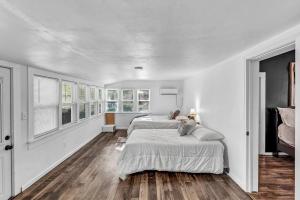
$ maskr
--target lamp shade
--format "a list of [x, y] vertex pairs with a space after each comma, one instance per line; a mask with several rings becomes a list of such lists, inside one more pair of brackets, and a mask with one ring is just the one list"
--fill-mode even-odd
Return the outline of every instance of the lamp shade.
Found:
[[195, 109], [193, 108], [191, 108], [190, 111], [190, 115], [197, 115], [197, 113]]

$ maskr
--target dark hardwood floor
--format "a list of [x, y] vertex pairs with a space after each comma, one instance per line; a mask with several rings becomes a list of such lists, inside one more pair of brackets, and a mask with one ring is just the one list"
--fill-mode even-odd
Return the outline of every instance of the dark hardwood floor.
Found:
[[217, 199], [241, 199], [246, 200], [251, 198], [244, 192], [226, 175], [196, 174], [160, 172], [150, 171], [132, 175], [124, 181], [120, 181], [116, 174], [116, 164], [120, 151], [116, 150], [116, 142], [119, 136], [124, 136], [127, 132], [118, 130], [115, 134], [111, 133], [104, 133], [98, 136], [72, 156], [14, 199], [19, 200], [24, 199], [29, 200], [40, 199], [45, 200], [68, 199], [79, 199], [89, 200], [114, 199], [118, 200], [125, 199], [135, 200], [140, 199], [144, 200], [167, 199], [187, 199], [191, 200], [204, 199], [210, 200]]
[[259, 169], [259, 192], [251, 195], [254, 199], [260, 200], [264, 199], [282, 199], [286, 200], [290, 199], [294, 199], [294, 195], [295, 191], [294, 187], [295, 183], [295, 170], [294, 161], [291, 157], [285, 156], [281, 156], [278, 158], [270, 156], [260, 156]]

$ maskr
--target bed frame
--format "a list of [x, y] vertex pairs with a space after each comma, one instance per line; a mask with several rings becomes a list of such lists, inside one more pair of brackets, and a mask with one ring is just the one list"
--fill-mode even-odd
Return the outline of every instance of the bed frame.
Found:
[[278, 127], [282, 122], [282, 121], [281, 117], [277, 108], [272, 108], [272, 113], [274, 113], [275, 122], [275, 126], [274, 129], [276, 133], [276, 138], [277, 148], [275, 152], [273, 152], [273, 155], [277, 157], [279, 152], [283, 152], [295, 158], [295, 148], [291, 146], [283, 141], [278, 137]]

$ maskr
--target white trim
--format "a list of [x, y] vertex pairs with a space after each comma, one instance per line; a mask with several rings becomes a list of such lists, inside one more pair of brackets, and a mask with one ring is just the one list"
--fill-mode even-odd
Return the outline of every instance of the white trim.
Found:
[[[28, 80], [28, 125], [27, 143], [29, 144], [34, 143], [39, 140], [41, 140], [47, 137], [61, 132], [67, 129], [76, 125], [90, 119], [96, 118], [98, 116], [102, 116], [96, 114], [92, 116], [90, 114], [89, 90], [90, 88], [89, 84], [76, 79], [71, 77], [66, 77], [66, 76], [51, 72], [34, 68], [28, 67], [28, 72], [27, 76]], [[38, 135], [34, 135], [33, 114], [34, 109], [33, 104], [34, 99], [33, 94], [33, 78], [35, 75], [44, 77], [51, 78], [58, 80], [59, 87], [59, 91], [58, 120], [58, 128], [54, 129]], [[73, 98], [75, 98], [74, 103], [76, 104], [76, 108], [73, 108], [76, 115], [73, 123], [66, 124], [66, 126], [62, 125], [61, 113], [62, 111], [62, 93], [61, 95], [62, 84], [63, 80], [65, 82], [70, 82], [74, 83], [73, 91], [74, 93]], [[85, 88], [86, 97], [84, 102], [79, 101], [79, 96], [78, 87], [84, 84]], [[84, 103], [86, 108], [86, 115], [84, 119], [79, 119], [79, 109], [80, 103]], [[96, 88], [98, 86], [92, 86]]]
[[266, 126], [265, 119], [266, 109], [265, 105], [266, 101], [266, 73], [264, 72], [259, 72], [259, 110], [260, 108], [259, 117], [259, 152], [260, 154], [264, 154], [266, 153], [265, 148]]
[[[136, 97], [137, 95], [136, 100], [137, 100], [136, 105], [136, 111], [139, 113], [146, 113], [151, 112], [151, 89], [137, 89], [136, 92]], [[140, 100], [139, 97], [139, 91], [143, 91], [141, 90], [147, 90], [149, 93], [149, 99], [147, 100]], [[149, 102], [148, 110], [146, 111], [139, 111], [139, 102]]]
[[[124, 113], [128, 113], [132, 112], [136, 109], [135, 106], [136, 106], [135, 99], [135, 89], [131, 88], [122, 88], [121, 91], [121, 97], [120, 102], [121, 102], [120, 106], [121, 108], [120, 110]], [[130, 91], [128, 90], [132, 91], [132, 99], [130, 100], [124, 100], [123, 97], [123, 91]], [[132, 102], [133, 104], [132, 111], [124, 111], [124, 106], [123, 108], [124, 102]]]
[[246, 130], [250, 132], [249, 140], [247, 140], [247, 183], [246, 188], [247, 192], [254, 192], [258, 191], [258, 156], [259, 134], [259, 114], [260, 116], [259, 107], [259, 103], [257, 100], [259, 96], [259, 92], [258, 79], [259, 77], [258, 72], [252, 70], [258, 66], [259, 66], [259, 61], [290, 51], [292, 47], [295, 47], [295, 42], [290, 41], [285, 44], [281, 44], [279, 47], [266, 50], [259, 54], [259, 52], [256, 56], [252, 56], [245, 60], [247, 61], [246, 70], [246, 75], [247, 79], [246, 84], [246, 101], [248, 102], [246, 105], [246, 117], [247, 115], [246, 121], [247, 127], [246, 125]]

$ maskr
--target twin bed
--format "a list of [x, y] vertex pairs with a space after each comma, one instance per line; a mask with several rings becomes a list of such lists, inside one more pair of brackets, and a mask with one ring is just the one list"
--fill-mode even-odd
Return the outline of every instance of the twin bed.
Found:
[[127, 131], [128, 136], [136, 129], [177, 129], [180, 122], [180, 121], [173, 119], [169, 119], [168, 116], [162, 115], [150, 115], [148, 116], [144, 116], [133, 119]]
[[219, 140], [207, 141], [202, 141], [198, 139], [196, 135], [192, 134], [183, 136], [180, 136], [177, 130], [180, 121], [174, 120], [168, 120], [167, 116], [152, 116], [134, 119], [131, 124], [128, 130], [128, 138], [125, 147], [120, 156], [118, 163], [118, 169], [119, 177], [124, 180], [129, 175], [138, 172], [149, 170], [197, 173], [210, 173], [219, 174], [223, 173], [223, 160], [224, 146]]

